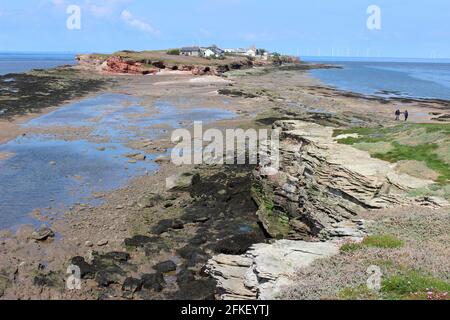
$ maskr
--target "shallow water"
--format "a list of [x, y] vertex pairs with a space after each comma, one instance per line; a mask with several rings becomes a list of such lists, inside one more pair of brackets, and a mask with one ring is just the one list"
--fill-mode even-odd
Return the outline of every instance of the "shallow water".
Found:
[[10, 73], [16, 73], [27, 72], [33, 69], [45, 69], [52, 68], [63, 65], [72, 65], [76, 63], [75, 56], [74, 54], [56, 53], [10, 53], [0, 52], [0, 75], [4, 75]]
[[343, 69], [322, 69], [312, 70], [311, 74], [325, 83], [336, 87], [343, 90], [384, 97], [427, 98], [450, 100], [450, 63], [403, 62], [355, 61], [345, 61], [321, 60], [315, 62], [322, 62], [344, 66]]
[[57, 209], [62, 210], [65, 206], [69, 206], [78, 202], [95, 203], [87, 198], [94, 192], [107, 191], [119, 187], [132, 177], [153, 170], [157, 170], [157, 166], [149, 159], [145, 162], [129, 165], [123, 155], [134, 151], [123, 146], [111, 145], [104, 151], [97, 150], [98, 145], [81, 140], [71, 142], [33, 137], [35, 138], [20, 138], [5, 145], [0, 150], [15, 153], [14, 157], [0, 163], [0, 192], [1, 196], [0, 211], [0, 224], [1, 228], [13, 227], [19, 224], [32, 223], [29, 214], [36, 208], [44, 209], [51, 206], [53, 210]]
[[232, 118], [235, 114], [224, 110], [209, 108], [179, 109], [167, 102], [160, 101], [155, 104], [156, 112], [150, 116], [144, 108], [138, 104], [139, 100], [126, 95], [114, 94], [103, 94], [98, 96], [67, 105], [55, 111], [28, 122], [24, 127], [59, 127], [63, 126], [78, 127], [88, 126], [93, 128], [90, 138], [106, 138], [107, 142], [96, 143], [85, 140], [66, 141], [56, 137], [40, 135], [19, 137], [0, 147], [0, 152], [13, 152], [14, 156], [0, 162], [0, 229], [7, 228], [13, 229], [22, 224], [41, 224], [30, 215], [33, 210], [39, 208], [45, 213], [63, 213], [66, 208], [77, 203], [89, 203], [95, 205], [100, 202], [91, 197], [93, 193], [111, 191], [124, 185], [132, 178], [155, 170], [159, 167], [152, 161], [159, 155], [147, 155], [147, 160], [131, 164], [126, 155], [132, 153], [141, 153], [126, 146], [126, 141], [137, 139], [147, 140], [156, 138], [167, 131], [167, 129], [156, 129], [155, 124], [178, 128], [181, 124], [201, 120], [205, 122]]

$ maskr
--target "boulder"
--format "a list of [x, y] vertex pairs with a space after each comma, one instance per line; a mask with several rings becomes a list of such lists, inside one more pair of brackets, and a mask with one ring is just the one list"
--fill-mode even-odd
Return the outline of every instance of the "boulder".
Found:
[[197, 174], [195, 174], [188, 172], [184, 173], [182, 173], [173, 175], [167, 178], [166, 181], [166, 190], [169, 191], [187, 191], [193, 184], [198, 182], [200, 180], [200, 176]]
[[193, 281], [195, 281], [195, 276], [193, 271], [186, 269], [182, 270], [177, 274], [177, 283], [180, 288]]
[[157, 225], [152, 228], [151, 227], [151, 232], [154, 234], [160, 235], [170, 230], [180, 230], [184, 228], [184, 222], [178, 219], [165, 219], [160, 221], [159, 221]]
[[113, 273], [106, 271], [100, 271], [96, 274], [95, 279], [95, 280], [100, 287], [104, 287], [104, 288], [108, 287], [113, 284], [118, 283], [119, 279], [117, 275], [114, 273]]
[[173, 296], [173, 299], [178, 300], [192, 300], [201, 301], [214, 300], [216, 291], [216, 284], [214, 280], [210, 279], [205, 279], [189, 282], [182, 286], [178, 292]]
[[103, 254], [104, 259], [108, 259], [119, 262], [125, 262], [129, 261], [131, 255], [125, 252], [110, 252]]
[[143, 286], [143, 288], [149, 290], [153, 290], [157, 292], [161, 292], [165, 286], [166, 284], [163, 274], [158, 272], [159, 273], [150, 274], [146, 274], [142, 276]]
[[80, 270], [82, 279], [94, 279], [96, 272], [95, 268], [91, 265], [87, 263], [83, 257], [78, 256], [71, 259], [71, 264], [78, 267]]
[[171, 162], [171, 158], [166, 156], [158, 156], [154, 161], [155, 163], [160, 164], [166, 164]]
[[162, 262], [157, 264], [158, 265], [153, 266], [153, 269], [160, 273], [164, 274], [165, 273], [169, 273], [177, 270], [177, 266], [174, 262], [169, 260], [169, 261]]
[[235, 255], [244, 253], [256, 242], [257, 236], [253, 234], [237, 234], [219, 241], [216, 245], [215, 250], [217, 253], [230, 254], [235, 254]]
[[50, 228], [46, 227], [41, 227], [40, 229], [36, 230], [32, 233], [31, 238], [37, 241], [44, 241], [48, 239], [49, 238], [53, 238], [55, 235], [53, 231]]
[[125, 280], [122, 286], [122, 291], [124, 291], [124, 296], [127, 297], [132, 297], [133, 294], [141, 290], [143, 285], [143, 280], [130, 277], [126, 279]]
[[146, 160], [146, 156], [145, 154], [137, 153], [129, 153], [131, 154], [127, 154], [126, 157], [133, 160], [140, 161], [144, 161]]
[[109, 241], [105, 239], [103, 239], [97, 242], [97, 246], [101, 247], [104, 246], [108, 245]]
[[130, 238], [128, 238], [124, 240], [124, 242], [125, 246], [132, 247], [145, 247], [146, 244], [151, 243], [158, 240], [158, 238], [156, 237], [150, 237], [141, 235], [137, 235]]

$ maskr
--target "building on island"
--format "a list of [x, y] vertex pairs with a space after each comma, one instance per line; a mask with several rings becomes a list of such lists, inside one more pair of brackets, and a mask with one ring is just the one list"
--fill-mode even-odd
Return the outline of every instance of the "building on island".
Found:
[[180, 55], [189, 56], [201, 57], [210, 58], [220, 58], [224, 56], [225, 52], [221, 49], [216, 46], [206, 47], [199, 47], [196, 46], [192, 47], [184, 47], [180, 49]]
[[246, 56], [252, 57], [256, 57], [257, 53], [257, 50], [255, 46], [254, 46], [250, 48], [246, 51]]
[[212, 46], [212, 47], [205, 48], [201, 48], [202, 54], [203, 57], [210, 58], [220, 58], [224, 56], [225, 52], [221, 49], [216, 46]]
[[247, 49], [243, 48], [230, 49], [226, 49], [224, 50], [226, 54], [240, 56], [244, 56], [256, 58], [267, 59], [269, 55], [267, 51], [262, 49], [258, 49], [254, 46], [251, 47]]
[[180, 51], [180, 55], [189, 56], [197, 56], [195, 57], [201, 56], [201, 51], [200, 47], [182, 47]]
[[227, 49], [224, 50], [214, 45], [213, 46], [207, 47], [194, 46], [190, 47], [184, 47], [180, 49], [180, 55], [189, 56], [209, 58], [223, 58], [226, 54], [230, 55], [250, 57], [264, 60], [268, 60], [270, 55], [268, 51], [264, 49], [258, 49], [254, 46], [246, 49], [245, 48]]

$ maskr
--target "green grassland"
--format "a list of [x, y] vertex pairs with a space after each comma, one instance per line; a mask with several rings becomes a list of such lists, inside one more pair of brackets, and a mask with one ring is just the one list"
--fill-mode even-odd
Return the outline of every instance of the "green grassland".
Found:
[[[373, 157], [394, 163], [401, 161], [411, 161], [410, 172], [404, 172], [422, 178], [430, 178], [425, 175], [425, 171], [427, 170], [435, 173], [436, 177], [432, 180], [436, 180], [436, 185], [426, 190], [414, 190], [415, 194], [434, 195], [440, 195], [450, 199], [450, 124], [403, 124], [387, 127], [374, 127], [370, 128], [366, 127], [347, 129], [339, 129], [334, 132], [335, 137], [342, 135], [357, 134], [357, 137], [347, 137], [338, 140], [339, 143], [351, 145], [362, 150], [368, 151]], [[425, 168], [421, 171], [416, 168]]]

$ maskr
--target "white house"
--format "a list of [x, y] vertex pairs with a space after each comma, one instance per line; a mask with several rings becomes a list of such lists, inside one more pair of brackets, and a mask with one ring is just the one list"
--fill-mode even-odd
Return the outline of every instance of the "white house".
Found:
[[214, 51], [210, 50], [212, 49], [206, 48], [202, 48], [201, 53], [202, 51], [202, 56], [206, 57], [207, 58], [214, 57], [215, 55]]
[[201, 49], [198, 47], [182, 47], [180, 51], [180, 55], [191, 56], [197, 56], [197, 57], [201, 55]]
[[203, 48], [201, 48], [201, 52], [203, 57], [210, 58], [212, 57], [219, 58], [223, 56], [224, 56], [224, 50], [221, 49], [215, 46], [211, 46], [213, 47]]
[[257, 57], [257, 49], [254, 47], [251, 48], [247, 49], [240, 48], [234, 49], [225, 49], [224, 51], [227, 53], [239, 56]]
[[256, 52], [257, 50], [253, 48], [251, 48], [247, 50], [245, 55], [251, 57], [256, 57], [257, 52]]

